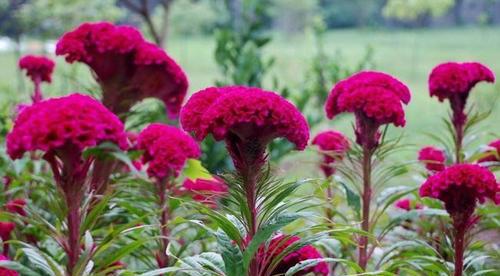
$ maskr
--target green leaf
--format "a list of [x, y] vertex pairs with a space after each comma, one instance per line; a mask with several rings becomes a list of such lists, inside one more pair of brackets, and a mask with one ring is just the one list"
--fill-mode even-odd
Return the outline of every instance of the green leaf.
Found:
[[26, 267], [19, 263], [12, 261], [7, 261], [3, 260], [5, 261], [0, 261], [0, 267], [2, 267], [14, 270], [20, 273], [20, 275], [33, 276], [37, 276], [40, 274]]
[[194, 159], [188, 159], [182, 173], [184, 176], [190, 179], [199, 179], [197, 178], [206, 179], [213, 179], [213, 177], [203, 165], [202, 165], [201, 161]]
[[358, 216], [359, 218], [361, 207], [361, 200], [359, 195], [358, 195], [349, 188], [348, 187], [345, 183], [340, 182], [341, 184], [344, 188], [345, 189], [348, 206], [352, 208], [356, 213]]
[[[297, 273], [307, 268], [315, 266], [320, 263], [322, 262], [329, 263], [340, 263], [345, 265], [353, 270], [357, 273], [361, 273], [363, 270], [354, 262], [345, 259], [335, 258], [319, 258], [317, 259], [310, 259], [303, 261], [300, 262], [294, 266], [287, 270], [285, 276], [292, 276]], [[378, 274], [370, 274], [373, 275], [380, 275]], [[358, 275], [364, 275], [362, 274], [355, 274]], [[393, 275], [391, 274], [385, 274], [388, 275]]]
[[216, 236], [221, 252], [222, 258], [223, 258], [226, 270], [226, 276], [240, 276], [244, 275], [243, 264], [243, 258], [242, 253], [240, 250], [233, 242], [223, 231], [220, 230], [216, 232]]

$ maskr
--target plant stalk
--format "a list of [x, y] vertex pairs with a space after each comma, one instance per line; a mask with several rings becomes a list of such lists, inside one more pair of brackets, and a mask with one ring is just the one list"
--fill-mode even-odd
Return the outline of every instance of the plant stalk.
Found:
[[68, 213], [67, 217], [68, 229], [68, 246], [67, 250], [68, 258], [68, 265], [67, 269], [70, 276], [71, 275], [79, 259], [81, 250], [80, 241], [80, 226], [81, 220], [80, 205], [79, 207], [80, 201], [76, 198], [71, 197], [67, 199]]
[[464, 249], [465, 227], [460, 227], [456, 230], [454, 242], [455, 256], [455, 269], [454, 276], [462, 276], [463, 272], [463, 265]]
[[160, 252], [158, 252], [158, 264], [159, 268], [168, 267], [169, 263], [169, 258], [166, 253], [169, 243], [168, 237], [169, 235], [169, 230], [167, 226], [168, 222], [170, 218], [170, 213], [169, 209], [167, 205], [166, 185], [166, 181], [160, 181], [157, 185], [158, 189], [159, 201], [159, 206], [161, 210], [160, 221], [160, 230], [161, 236], [160, 248]]
[[[363, 146], [363, 180], [362, 209], [362, 224], [361, 226], [363, 231], [368, 232], [370, 231], [370, 206], [372, 193], [371, 186], [371, 173], [372, 167], [371, 160], [373, 152], [371, 149], [366, 146]], [[367, 253], [368, 249], [368, 237], [364, 236], [361, 236], [359, 242], [359, 256], [358, 261], [361, 268], [365, 271], [368, 261], [368, 257]]]

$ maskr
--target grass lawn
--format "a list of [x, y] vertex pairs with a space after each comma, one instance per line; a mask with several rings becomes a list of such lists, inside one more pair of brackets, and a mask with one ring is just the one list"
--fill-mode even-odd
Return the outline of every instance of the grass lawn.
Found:
[[[439, 127], [440, 117], [446, 116], [447, 106], [438, 103], [436, 99], [429, 98], [427, 88], [427, 76], [432, 67], [441, 62], [451, 60], [463, 61], [474, 60], [487, 64], [500, 75], [500, 28], [468, 28], [463, 29], [427, 30], [339, 30], [328, 33], [326, 37], [326, 48], [333, 56], [337, 51], [341, 52], [342, 62], [349, 66], [354, 65], [363, 55], [367, 46], [373, 47], [376, 68], [394, 75], [409, 85], [413, 93], [413, 99], [407, 109], [407, 126], [405, 132], [409, 141], [421, 144], [429, 142], [422, 133], [427, 131], [434, 132]], [[172, 37], [168, 44], [169, 53], [183, 66], [189, 77], [191, 84], [191, 92], [213, 84], [219, 74], [213, 58], [214, 40], [209, 37]], [[271, 74], [278, 77], [280, 82], [290, 87], [300, 87], [306, 70], [310, 67], [310, 60], [315, 51], [312, 37], [306, 34], [291, 37], [277, 36], [266, 50], [266, 55], [276, 57], [276, 63]], [[61, 94], [71, 91], [93, 89], [93, 85], [87, 69], [83, 66], [68, 66], [59, 57], [54, 84], [45, 88], [51, 94]], [[16, 78], [15, 59], [12, 54], [0, 54], [0, 100], [26, 98], [27, 91], [18, 91]], [[481, 105], [487, 105], [500, 90], [500, 85], [480, 85], [476, 88], [481, 92], [474, 94], [474, 100]], [[494, 136], [498, 137], [500, 126], [497, 122], [500, 111], [496, 111], [489, 121], [488, 129], [490, 136], [480, 140], [485, 142]], [[321, 128], [331, 126], [350, 132], [350, 118], [345, 117], [333, 123], [325, 123]], [[78, 78], [68, 77], [78, 75]]]

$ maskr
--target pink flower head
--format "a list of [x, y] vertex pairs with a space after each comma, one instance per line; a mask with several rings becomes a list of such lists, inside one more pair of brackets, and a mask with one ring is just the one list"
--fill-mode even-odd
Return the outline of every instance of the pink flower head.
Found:
[[412, 202], [413, 201], [408, 198], [404, 198], [397, 201], [395, 204], [396, 207], [403, 210], [409, 211], [413, 209], [422, 209], [423, 207], [421, 204]]
[[488, 145], [491, 149], [486, 152], [486, 156], [477, 161], [480, 162], [500, 162], [500, 139], [498, 139], [488, 144]]
[[63, 148], [71, 148], [73, 154], [83, 151], [86, 147], [92, 147], [106, 141], [114, 142], [124, 150], [128, 147], [123, 125], [118, 117], [105, 108], [100, 102], [88, 96], [77, 94], [41, 101], [25, 108], [16, 118], [13, 130], [6, 136], [7, 151], [11, 158], [16, 159], [21, 158], [25, 152], [39, 150], [54, 153]]
[[433, 147], [432, 146], [428, 146], [421, 149], [418, 154], [418, 160], [423, 163], [428, 170], [433, 172], [440, 171], [444, 170], [445, 166], [446, 157], [445, 152], [441, 150]]
[[19, 199], [14, 199], [6, 203], [5, 206], [6, 210], [11, 213], [16, 213], [22, 216], [26, 216], [27, 214], [25, 210], [24, 209], [26, 205], [26, 200], [21, 198]]
[[464, 124], [466, 119], [466, 115], [464, 111], [466, 103], [470, 90], [478, 83], [483, 81], [490, 82], [495, 82], [495, 77], [492, 71], [484, 65], [476, 62], [466, 62], [464, 63], [450, 62], [438, 65], [434, 68], [429, 77], [429, 88], [431, 96], [436, 96], [441, 101], [449, 99], [452, 107], [454, 124], [459, 126]]
[[201, 154], [199, 146], [193, 138], [183, 131], [175, 127], [158, 123], [153, 123], [144, 129], [139, 135], [137, 139], [137, 149], [144, 150], [142, 164], [149, 164], [147, 171], [149, 176], [161, 179], [172, 175], [177, 176], [188, 158], [197, 158]]
[[12, 231], [15, 229], [15, 223], [9, 222], [0, 222], [0, 238], [1, 238], [3, 242], [10, 240]]
[[[289, 236], [280, 234], [274, 237], [273, 237], [268, 246], [262, 245], [261, 246], [258, 251], [258, 256], [266, 266], [270, 265], [273, 259], [277, 257], [287, 248], [300, 240], [300, 238], [296, 236]], [[283, 258], [274, 269], [271, 274], [275, 275], [279, 274], [283, 276], [286, 271], [300, 262], [305, 260], [323, 258], [317, 249], [310, 245], [306, 245], [297, 250], [290, 253]], [[309, 273], [314, 273], [314, 275], [329, 275], [329, 269], [327, 263], [321, 262], [314, 266], [306, 269], [305, 269], [294, 275], [305, 275]]]
[[19, 60], [19, 68], [26, 71], [26, 75], [30, 77], [33, 82], [51, 82], [51, 76], [55, 67], [55, 63], [50, 59], [44, 56], [26, 55]]
[[200, 140], [204, 139], [208, 134], [212, 134], [217, 141], [225, 139], [235, 164], [243, 162], [249, 164], [263, 158], [266, 146], [275, 138], [284, 137], [294, 144], [298, 150], [302, 150], [306, 147], [309, 136], [309, 130], [306, 120], [296, 107], [282, 97], [272, 92], [263, 90], [259, 88], [240, 86], [219, 87], [213, 87], [205, 89], [194, 94], [188, 101], [181, 111], [181, 122], [184, 129], [195, 133], [196, 137]]
[[[5, 276], [19, 276], [19, 273], [14, 270], [8, 269], [9, 268], [0, 267], [0, 275]], [[0, 255], [0, 261], [10, 261], [10, 259], [3, 255]], [[6, 252], [3, 253], [6, 254]]]
[[186, 179], [183, 184], [183, 188], [192, 193], [192, 198], [196, 201], [204, 203], [210, 206], [216, 206], [215, 200], [226, 195], [228, 191], [228, 187], [222, 180], [218, 179], [209, 180], [205, 179], [198, 179], [194, 180]]
[[335, 85], [327, 99], [325, 106], [328, 119], [332, 119], [338, 114], [345, 112], [351, 112], [355, 114], [356, 118], [356, 134], [358, 143], [370, 147], [375, 147], [378, 142], [378, 126], [391, 123], [397, 126], [405, 126], [405, 116], [403, 108], [403, 104], [408, 104], [411, 97], [410, 92], [407, 86], [395, 78], [385, 73], [372, 71], [363, 71], [355, 74], [348, 78], [341, 81]]
[[483, 203], [487, 197], [499, 204], [498, 200], [500, 192], [500, 186], [497, 182], [494, 174], [487, 169], [478, 165], [468, 164], [458, 164], [449, 167], [442, 171], [430, 176], [420, 188], [420, 197], [430, 197], [438, 199], [444, 202], [447, 211], [454, 218], [459, 216], [461, 223], [465, 223], [464, 219], [468, 220], [473, 213], [477, 202]]
[[141, 100], [150, 97], [158, 98], [164, 102], [170, 117], [175, 118], [179, 112], [180, 107], [187, 92], [188, 84], [187, 78], [180, 66], [156, 45], [145, 41], [141, 34], [136, 28], [129, 26], [117, 26], [107, 22], [99, 22], [95, 23], [85, 23], [73, 30], [63, 35], [57, 44], [56, 54], [65, 56], [67, 61], [71, 63], [76, 61], [85, 63], [92, 69], [103, 91], [103, 101], [105, 105], [117, 114], [122, 114], [128, 111], [132, 105]]
[[316, 135], [312, 142], [313, 145], [317, 145], [322, 153], [323, 157], [323, 162], [320, 166], [327, 177], [332, 175], [334, 172], [334, 168], [330, 165], [337, 159], [342, 159], [343, 157], [350, 148], [350, 144], [347, 138], [340, 132], [330, 130], [321, 132]]

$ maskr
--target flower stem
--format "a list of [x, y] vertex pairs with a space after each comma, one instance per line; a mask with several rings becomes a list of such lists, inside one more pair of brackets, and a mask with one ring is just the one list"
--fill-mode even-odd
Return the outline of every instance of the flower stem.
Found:
[[463, 138], [464, 132], [463, 128], [464, 128], [463, 124], [457, 123], [459, 124], [454, 124], [455, 130], [455, 163], [457, 164], [462, 163], [462, 153], [461, 155], [462, 150]]
[[[374, 151], [364, 145], [363, 150], [363, 180], [362, 209], [362, 224], [361, 226], [363, 231], [369, 232], [370, 228], [370, 213], [371, 193], [372, 195], [371, 186], [371, 173], [372, 167], [371, 160], [373, 152]], [[368, 237], [364, 236], [361, 236], [359, 242], [358, 249], [359, 247], [359, 256], [358, 261], [361, 268], [365, 271], [368, 261], [368, 257], [367, 253], [368, 249]]]
[[157, 184], [159, 199], [158, 197], [159, 202], [158, 203], [161, 210], [160, 221], [160, 230], [161, 236], [160, 249], [158, 253], [158, 266], [161, 268], [167, 267], [169, 264], [169, 258], [166, 252], [169, 244], [168, 235], [169, 237], [169, 232], [167, 224], [168, 224], [170, 213], [167, 203], [166, 197], [167, 189], [166, 181], [160, 181]]
[[67, 250], [68, 258], [68, 266], [67, 268], [69, 275], [72, 275], [73, 270], [79, 259], [81, 250], [80, 243], [80, 226], [81, 220], [80, 207], [79, 205], [80, 201], [75, 198], [68, 198], [67, 202], [68, 210], [67, 220], [68, 226], [68, 246]]
[[[247, 205], [249, 209], [250, 215], [250, 220], [248, 223], [248, 241], [251, 241], [257, 232], [257, 220], [256, 197], [255, 191], [256, 187], [256, 180], [254, 176], [249, 172], [245, 178], [246, 184], [245, 182], [246, 189]], [[258, 261], [254, 258], [251, 262], [249, 266], [249, 275], [258, 275]]]
[[462, 276], [463, 272], [463, 267], [464, 247], [465, 227], [459, 227], [456, 231], [454, 240], [455, 258], [455, 269], [454, 276]]

